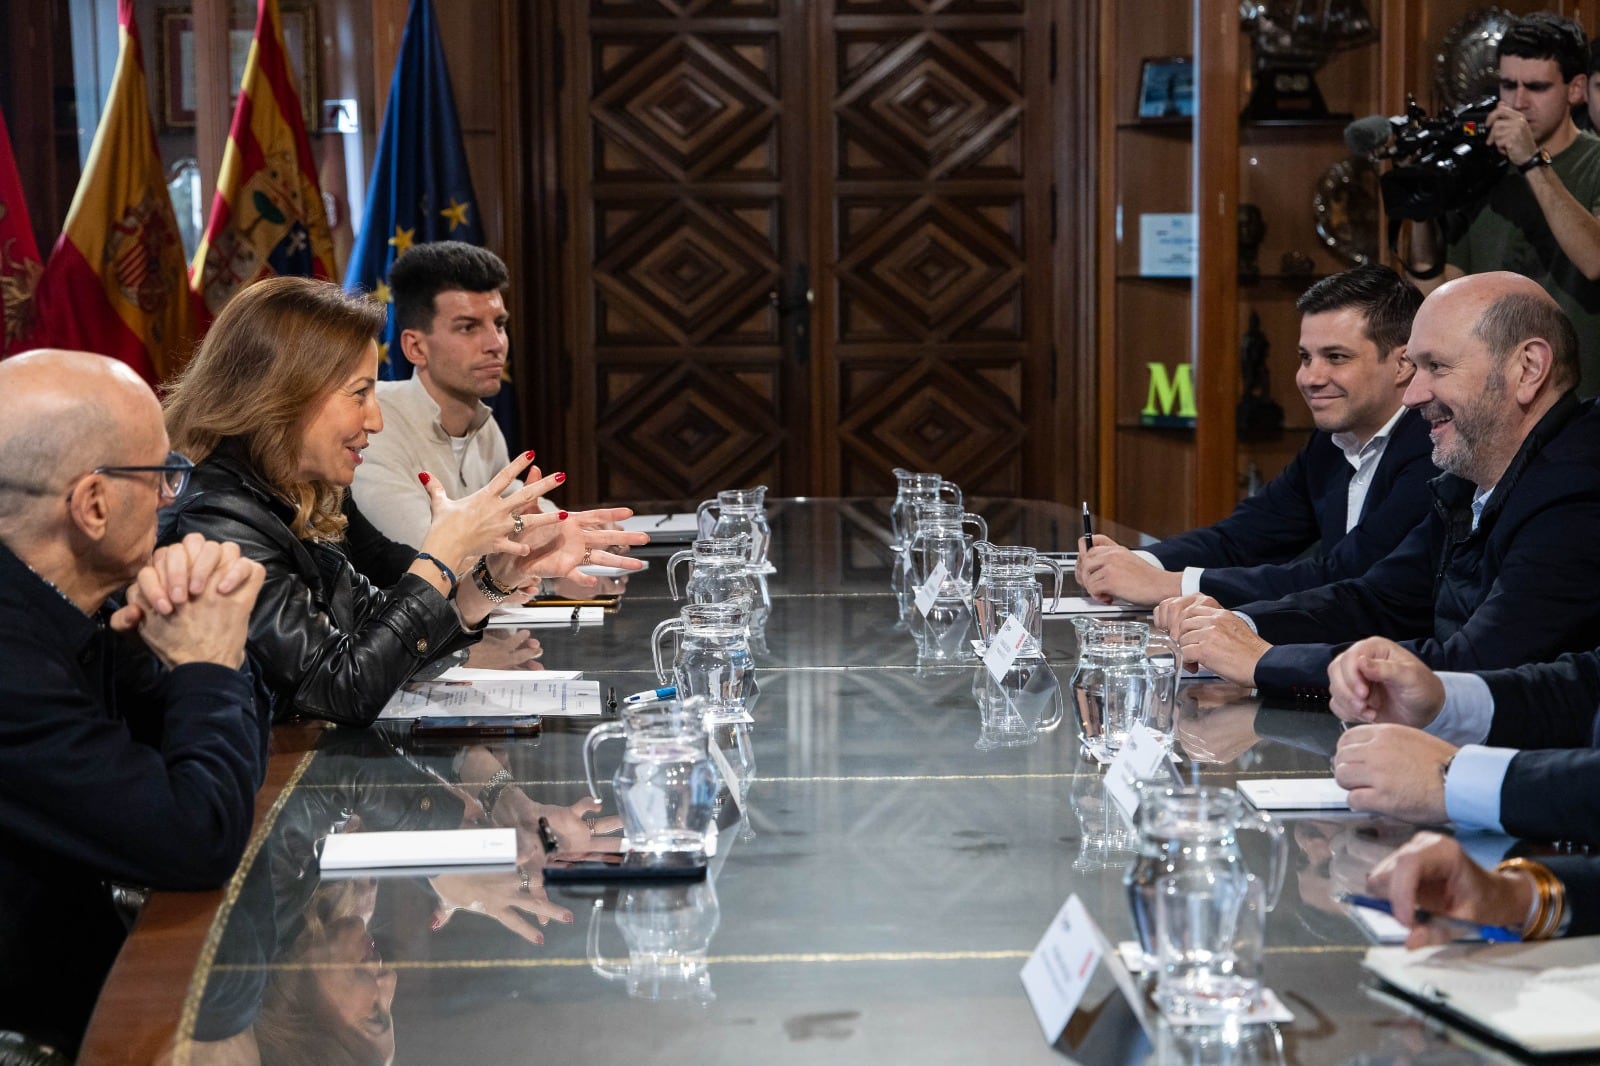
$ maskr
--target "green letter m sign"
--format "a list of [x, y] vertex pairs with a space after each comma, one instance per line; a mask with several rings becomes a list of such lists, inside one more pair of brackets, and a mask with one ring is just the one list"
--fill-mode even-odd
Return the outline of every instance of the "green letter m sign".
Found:
[[1150, 376], [1146, 405], [1141, 412], [1140, 425], [1165, 428], [1191, 428], [1195, 425], [1196, 411], [1190, 364], [1185, 362], [1177, 365], [1169, 377], [1167, 365], [1151, 361], [1147, 365]]

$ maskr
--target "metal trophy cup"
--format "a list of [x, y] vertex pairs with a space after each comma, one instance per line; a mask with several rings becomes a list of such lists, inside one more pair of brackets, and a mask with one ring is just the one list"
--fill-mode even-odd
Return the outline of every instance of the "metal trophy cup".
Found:
[[1240, 10], [1243, 27], [1251, 32], [1254, 57], [1254, 82], [1251, 98], [1242, 116], [1245, 121], [1260, 122], [1351, 117], [1331, 114], [1315, 82], [1314, 74], [1335, 52], [1367, 44], [1377, 38], [1376, 28], [1359, 0], [1242, 0]]

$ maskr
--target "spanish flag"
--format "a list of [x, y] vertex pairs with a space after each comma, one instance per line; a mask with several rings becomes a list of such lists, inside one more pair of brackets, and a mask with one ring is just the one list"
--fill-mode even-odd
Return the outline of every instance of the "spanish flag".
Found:
[[43, 271], [34, 299], [34, 328], [24, 342], [30, 347], [50, 346], [95, 351], [125, 361], [154, 385], [176, 372], [192, 351], [194, 312], [179, 233], [155, 139], [132, 0], [118, 0], [120, 50], [105, 108], [60, 236]]
[[41, 259], [24, 200], [18, 171], [12, 151], [3, 114], [0, 114], [0, 356], [10, 354], [16, 341], [20, 340], [30, 323], [32, 297], [42, 271]]
[[331, 278], [335, 272], [334, 251], [300, 103], [286, 55], [277, 0], [258, 0], [258, 19], [205, 236], [197, 248], [191, 268], [192, 284], [212, 316], [243, 286], [273, 274]]

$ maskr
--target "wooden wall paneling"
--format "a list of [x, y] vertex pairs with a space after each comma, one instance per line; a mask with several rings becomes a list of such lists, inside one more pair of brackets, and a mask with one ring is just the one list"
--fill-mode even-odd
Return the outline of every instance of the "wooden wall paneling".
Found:
[[1052, 453], [1048, 445], [1052, 279], [1049, 227], [1052, 119], [1048, 86], [1049, 10], [1018, 3], [950, 4], [931, 16], [912, 3], [845, 3], [832, 5], [836, 17], [823, 36], [834, 41], [832, 165], [827, 192], [836, 226], [829, 249], [838, 314], [822, 337], [821, 357], [836, 369], [823, 394], [838, 405], [838, 468], [823, 490], [853, 494], [886, 490], [895, 465], [938, 470], [971, 491], [998, 494], [1038, 492]]
[[784, 152], [785, 134], [804, 124], [784, 111], [786, 71], [800, 77], [804, 40], [785, 38], [777, 0], [732, 5], [702, 4], [690, 11], [641, 0], [595, 9], [574, 1], [562, 9], [571, 72], [566, 100], [564, 184], [569, 206], [567, 337], [575, 368], [574, 414], [595, 436], [584, 460], [601, 495], [616, 498], [693, 496], [738, 484], [780, 484], [785, 449], [804, 449], [809, 407], [804, 397], [783, 395], [791, 375], [771, 293], [782, 289], [786, 251], [805, 220], [785, 202], [783, 169], [801, 164], [802, 152]]
[[[1100, 4], [1099, 46], [1095, 54], [1099, 88], [1096, 112], [1094, 158], [1098, 161], [1095, 204], [1097, 222], [1092, 260], [1095, 278], [1092, 372], [1086, 376], [1085, 386], [1094, 392], [1093, 489], [1086, 483], [1079, 495], [1089, 501], [1097, 514], [1118, 514], [1120, 496], [1117, 486], [1115, 392], [1109, 385], [1115, 374], [1117, 335], [1112, 326], [1117, 305], [1116, 258], [1122, 210], [1117, 168], [1111, 161], [1116, 155], [1117, 121], [1123, 104], [1122, 81], [1116, 67], [1122, 57], [1120, 8], [1113, 4]], [[1086, 350], [1085, 364], [1091, 359]]]
[[[229, 54], [232, 11], [230, 0], [195, 0], [192, 5], [195, 91], [195, 116], [194, 147], [200, 170], [204, 223], [209, 225], [210, 209], [232, 120], [232, 100], [239, 87], [232, 80]], [[146, 71], [151, 85], [155, 86], [160, 76], [159, 69], [152, 66], [151, 59], [156, 53], [148, 36], [145, 40]]]
[[[576, 438], [577, 420], [569, 417], [571, 378], [564, 356], [562, 336], [561, 245], [562, 239], [559, 114], [566, 65], [564, 53], [558, 60], [556, 4], [510, 4], [514, 28], [505, 43], [513, 58], [507, 69], [515, 75], [516, 111], [505, 123], [505, 137], [518, 147], [507, 155], [516, 175], [505, 187], [515, 206], [508, 223], [516, 235], [516, 272], [519, 282], [513, 309], [513, 359], [529, 440], [571, 472], [584, 451]], [[572, 503], [595, 500], [590, 481], [575, 481], [581, 494]]]
[[8, 70], [0, 95], [35, 238], [41, 254], [48, 257], [72, 199], [80, 169], [76, 109], [72, 94], [71, 40], [66, 0], [52, 0], [39, 4], [17, 0], [8, 0], [0, 5], [0, 60]]
[[[1158, 529], [1172, 525], [1172, 506], [1190, 507], [1193, 485], [1169, 480], [1189, 476], [1192, 462], [1179, 471], [1168, 461], [1178, 440], [1192, 440], [1192, 431], [1137, 428], [1148, 385], [1147, 363], [1158, 360], [1170, 367], [1190, 362], [1192, 351], [1191, 282], [1187, 279], [1146, 279], [1139, 277], [1139, 216], [1148, 213], [1180, 213], [1193, 211], [1193, 141], [1191, 124], [1141, 124], [1136, 117], [1143, 59], [1194, 54], [1192, 7], [1189, 1], [1140, 6], [1135, 17], [1123, 4], [1101, 3], [1105, 45], [1099, 55], [1107, 78], [1101, 111], [1101, 159], [1107, 162], [1101, 205], [1101, 245], [1097, 257], [1101, 297], [1097, 365], [1099, 396], [1099, 511], [1139, 529]], [[1156, 476], [1170, 484], [1155, 492], [1146, 483]]]
[[1055, 478], [1044, 482], [1048, 498], [1063, 500], [1096, 498], [1099, 491], [1097, 352], [1099, 323], [1096, 276], [1096, 251], [1102, 206], [1114, 202], [1103, 194], [1104, 156], [1096, 152], [1107, 87], [1096, 59], [1106, 35], [1098, 5], [1067, 0], [1057, 0], [1052, 46], [1057, 72], [1054, 100], [1059, 135], [1055, 140], [1056, 205], [1060, 221], [1054, 252], [1056, 271], [1054, 369], [1058, 386], [1051, 429], [1059, 451], [1048, 461]]
[[[1116, 427], [1115, 434], [1116, 464], [1119, 470], [1118, 511], [1111, 518], [1157, 537], [1168, 536], [1193, 527], [1197, 462], [1192, 431], [1143, 429]], [[1124, 521], [1123, 514], [1139, 515], [1138, 525]], [[1231, 483], [1233, 475], [1230, 467], [1227, 477]]]
[[1243, 41], [1234, 0], [1197, 0], [1197, 112], [1194, 125], [1197, 148], [1196, 208], [1199, 238], [1199, 265], [1195, 285], [1196, 493], [1195, 523], [1220, 521], [1236, 504], [1234, 410], [1238, 396], [1237, 360], [1230, 357], [1238, 336], [1236, 297], [1237, 251], [1236, 201], [1239, 187], [1238, 118], [1234, 110], [1206, 104], [1236, 99]]

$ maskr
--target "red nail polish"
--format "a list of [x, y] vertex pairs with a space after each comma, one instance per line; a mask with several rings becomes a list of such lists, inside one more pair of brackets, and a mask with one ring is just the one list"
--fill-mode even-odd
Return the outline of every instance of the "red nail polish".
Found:
[[525, 454], [525, 458], [530, 461], [532, 461], [536, 457], [536, 453], [532, 450], [528, 450]]
[[558, 513], [558, 520], [565, 521], [568, 517], [568, 512], [562, 511]]
[[554, 480], [558, 483], [563, 483], [566, 479], [566, 474], [563, 472], [559, 472], [553, 475]]
[[430, 476], [427, 472], [422, 472], [418, 475], [420, 483], [426, 486], [430, 481]]

